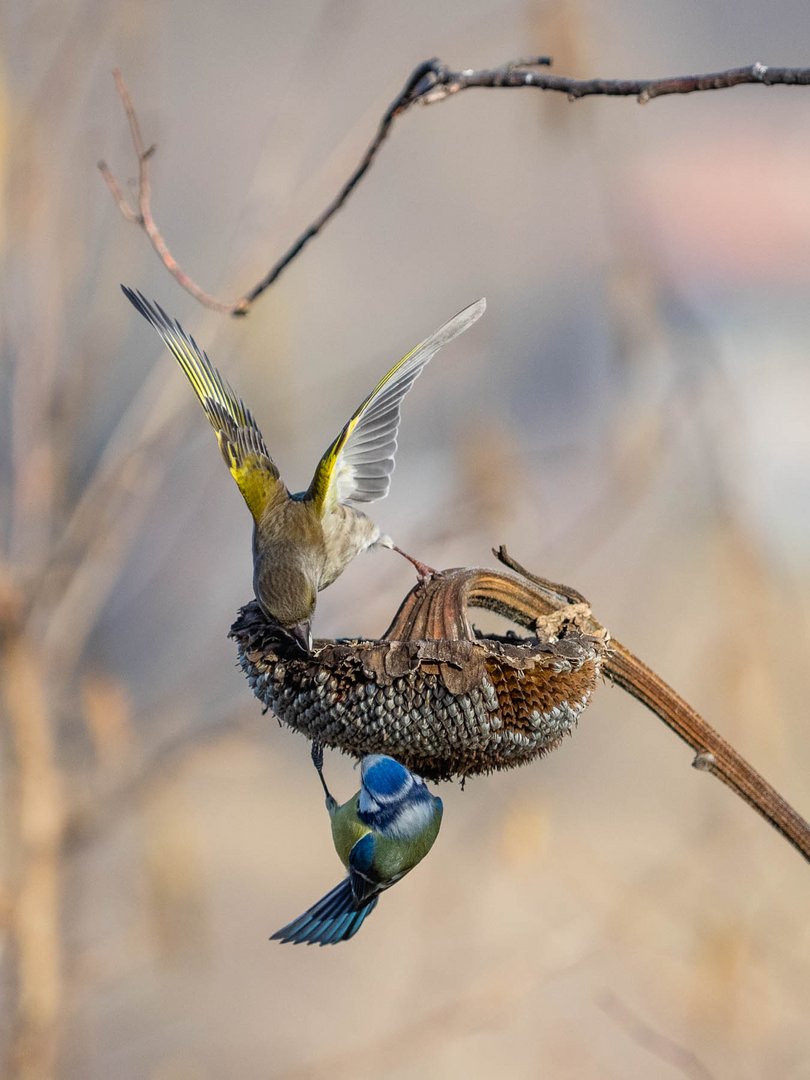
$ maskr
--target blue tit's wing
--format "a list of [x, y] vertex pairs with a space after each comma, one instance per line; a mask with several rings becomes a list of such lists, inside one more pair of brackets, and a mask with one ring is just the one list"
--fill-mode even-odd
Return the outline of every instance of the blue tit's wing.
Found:
[[356, 905], [363, 904], [393, 883], [397, 878], [383, 881], [374, 869], [375, 839], [373, 833], [367, 833], [353, 845], [349, 853], [348, 865], [349, 873], [349, 881]]
[[303, 943], [325, 945], [347, 940], [357, 932], [367, 916], [376, 906], [378, 899], [376, 895], [362, 906], [356, 903], [350, 879], [346, 878], [303, 914], [273, 934], [271, 940], [297, 944]]
[[368, 397], [363, 401], [323, 456], [316, 470], [306, 496], [322, 513], [345, 501], [370, 502], [383, 498], [388, 493], [397, 445], [396, 437], [400, 421], [401, 402], [422, 370], [438, 350], [464, 331], [482, 315], [487, 304], [483, 298], [459, 313], [395, 364]]
[[254, 518], [258, 523], [270, 501], [286, 490], [264, 442], [263, 437], [250, 411], [191, 336], [158, 305], [150, 303], [138, 292], [122, 286], [123, 293], [156, 330], [187, 376], [216, 434], [222, 455]]

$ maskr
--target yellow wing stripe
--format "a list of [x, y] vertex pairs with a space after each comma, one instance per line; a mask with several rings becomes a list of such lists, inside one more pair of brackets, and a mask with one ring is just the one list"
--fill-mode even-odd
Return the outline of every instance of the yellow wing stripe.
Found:
[[329, 448], [319, 464], [308, 495], [312, 499], [320, 511], [328, 499], [334, 468], [351, 435], [359, 423], [366, 408], [384, 387], [400, 370], [421, 346], [417, 345], [393, 366], [382, 378], [374, 389], [363, 401]]
[[371, 502], [384, 497], [388, 490], [393, 469], [402, 400], [421, 371], [438, 350], [465, 330], [483, 314], [486, 304], [483, 298], [460, 312], [427, 338], [414, 347], [390, 368], [356, 410], [321, 459], [306, 495], [321, 512], [336, 500]]
[[221, 453], [255, 520], [259, 520], [270, 501], [281, 491], [286, 492], [257, 425], [251, 413], [191, 336], [186, 334], [179, 322], [172, 320], [158, 305], [150, 303], [139, 293], [122, 286], [125, 295], [156, 330], [183, 370], [198, 398], [208, 419], [215, 431]]
[[328, 492], [331, 476], [335, 465], [345, 445], [360, 420], [360, 414], [370, 400], [371, 394], [361, 406], [357, 413], [351, 418], [327, 452], [324, 461], [316, 474], [316, 485], [313, 493], [314, 499], [319, 508], [323, 506]]

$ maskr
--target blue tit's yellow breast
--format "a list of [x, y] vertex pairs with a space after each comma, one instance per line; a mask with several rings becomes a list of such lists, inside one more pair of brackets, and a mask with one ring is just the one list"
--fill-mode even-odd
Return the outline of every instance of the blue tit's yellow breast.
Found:
[[348, 867], [349, 855], [353, 845], [364, 836], [372, 832], [375, 838], [374, 857], [374, 869], [383, 880], [393, 881], [398, 879], [419, 863], [432, 847], [440, 829], [443, 807], [440, 798], [433, 797], [432, 812], [424, 827], [416, 835], [408, 837], [388, 837], [363, 823], [358, 814], [359, 792], [337, 809], [332, 816], [332, 829], [334, 845], [344, 865]]
[[348, 868], [349, 853], [356, 842], [372, 830], [360, 820], [358, 810], [359, 792], [338, 808], [332, 816], [331, 823], [334, 846], [343, 864]]

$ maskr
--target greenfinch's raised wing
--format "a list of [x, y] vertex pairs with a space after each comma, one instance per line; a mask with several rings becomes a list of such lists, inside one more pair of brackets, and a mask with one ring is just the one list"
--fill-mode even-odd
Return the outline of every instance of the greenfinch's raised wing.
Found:
[[373, 502], [387, 495], [394, 466], [401, 402], [424, 367], [441, 348], [467, 329], [483, 314], [487, 302], [482, 298], [460, 312], [416, 347], [390, 369], [374, 390], [360, 405], [321, 459], [306, 496], [322, 512], [342, 501]]
[[191, 336], [186, 334], [179, 322], [173, 320], [156, 304], [150, 303], [138, 292], [122, 286], [123, 292], [135, 307], [154, 327], [187, 376], [215, 432], [223, 457], [255, 520], [259, 521], [270, 501], [286, 490], [266, 447], [261, 433], [251, 413]]

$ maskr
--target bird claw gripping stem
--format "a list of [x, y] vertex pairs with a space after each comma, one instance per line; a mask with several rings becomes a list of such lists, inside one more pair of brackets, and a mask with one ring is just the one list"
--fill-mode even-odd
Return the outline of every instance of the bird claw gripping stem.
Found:
[[[254, 601], [242, 608], [230, 632], [237, 644], [240, 664], [255, 694], [282, 722], [314, 740], [357, 757], [374, 753], [388, 754], [427, 779], [442, 780], [519, 766], [555, 748], [574, 728], [596, 685], [609, 637], [580, 595], [525, 573], [516, 578], [490, 569], [449, 569], [417, 584], [406, 596], [386, 633], [379, 640], [316, 640], [312, 654], [305, 658], [292, 649]], [[523, 628], [524, 636], [479, 635], [471, 626], [467, 613], [471, 606], [495, 611]]]

